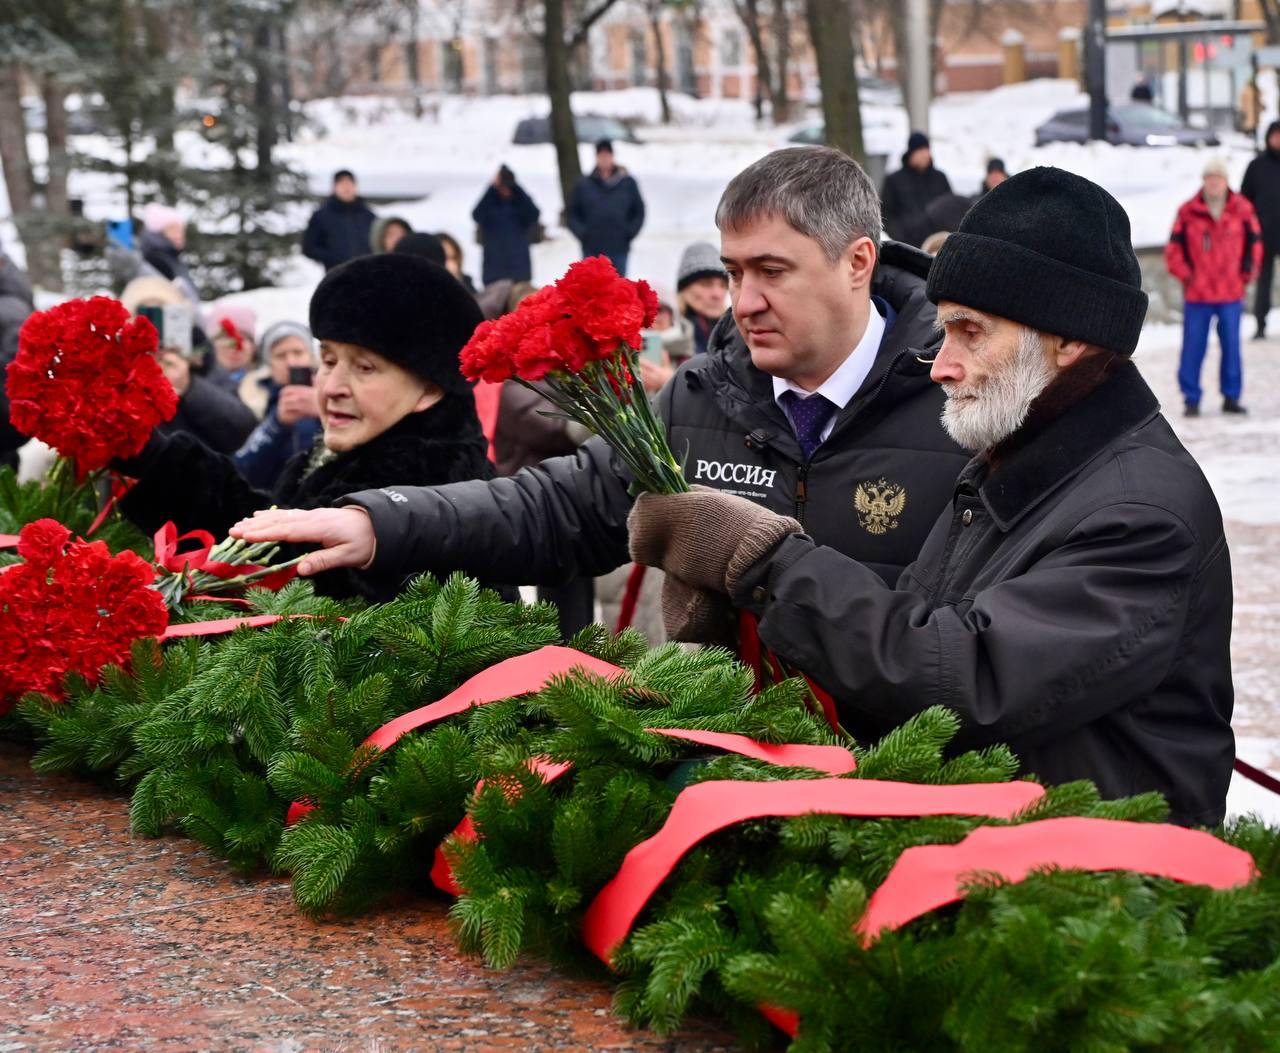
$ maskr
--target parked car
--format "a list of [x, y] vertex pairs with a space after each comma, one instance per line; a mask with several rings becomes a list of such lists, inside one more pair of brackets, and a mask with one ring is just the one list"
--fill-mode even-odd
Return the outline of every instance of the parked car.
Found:
[[[1139, 103], [1109, 107], [1107, 124], [1107, 142], [1118, 145], [1147, 146], [1218, 146], [1220, 141], [1211, 130], [1194, 128], [1154, 105]], [[1054, 142], [1085, 142], [1089, 140], [1090, 113], [1087, 109], [1060, 111], [1035, 130], [1036, 146]]]
[[[641, 142], [627, 124], [615, 118], [592, 115], [574, 117], [577, 137], [580, 143], [592, 143], [605, 139], [622, 142], [633, 143]], [[519, 145], [551, 143], [552, 139], [549, 116], [522, 119], [517, 124], [512, 142]]]

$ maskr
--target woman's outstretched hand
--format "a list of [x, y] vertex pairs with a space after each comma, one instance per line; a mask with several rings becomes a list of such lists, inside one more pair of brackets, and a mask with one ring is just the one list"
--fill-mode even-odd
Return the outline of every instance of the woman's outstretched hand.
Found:
[[230, 536], [250, 542], [268, 541], [319, 546], [318, 550], [306, 556], [298, 568], [300, 575], [307, 576], [338, 568], [366, 569], [372, 564], [376, 548], [376, 540], [370, 515], [362, 508], [350, 506], [343, 508], [328, 508], [311, 510], [271, 509], [260, 511], [234, 525], [230, 531]]

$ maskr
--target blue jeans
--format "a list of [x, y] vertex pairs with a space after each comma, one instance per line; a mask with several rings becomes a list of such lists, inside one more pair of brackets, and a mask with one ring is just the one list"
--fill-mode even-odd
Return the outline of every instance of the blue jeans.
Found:
[[1179, 385], [1186, 404], [1198, 405], [1203, 394], [1200, 382], [1201, 369], [1207, 349], [1210, 326], [1216, 315], [1218, 338], [1221, 350], [1220, 387], [1224, 399], [1239, 401], [1243, 383], [1240, 341], [1240, 327], [1244, 301], [1226, 303], [1185, 303], [1183, 318], [1183, 339], [1178, 377]]

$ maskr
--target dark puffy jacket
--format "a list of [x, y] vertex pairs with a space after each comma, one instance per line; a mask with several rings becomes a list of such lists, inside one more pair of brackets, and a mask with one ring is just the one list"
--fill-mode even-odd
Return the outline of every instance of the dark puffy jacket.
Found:
[[206, 352], [192, 361], [190, 382], [187, 392], [181, 396], [175, 417], [158, 428], [162, 435], [190, 434], [216, 452], [231, 454], [238, 450], [258, 424], [257, 415], [237, 396], [235, 383], [217, 361], [211, 349]]
[[[1267, 250], [1272, 254], [1280, 253], [1280, 152], [1266, 149], [1251, 161], [1245, 172], [1240, 191], [1253, 205], [1259, 220]], [[1268, 129], [1267, 136], [1280, 129], [1280, 121], [1272, 123]]]
[[1229, 192], [1221, 216], [1215, 220], [1201, 192], [1182, 205], [1177, 214], [1170, 239], [1165, 248], [1165, 260], [1168, 271], [1184, 285], [1186, 303], [1228, 303], [1242, 300], [1247, 284], [1257, 272], [1262, 253], [1261, 233], [1255, 213], [1249, 201], [1240, 194]]
[[628, 253], [632, 242], [642, 227], [645, 219], [645, 207], [635, 180], [622, 169], [617, 169], [609, 180], [605, 180], [597, 170], [581, 178], [574, 189], [567, 212], [567, 221], [570, 229], [580, 242], [584, 258], [602, 254], [611, 257]]
[[140, 237], [139, 250], [144, 260], [162, 276], [168, 280], [173, 281], [185, 278], [190, 280], [189, 270], [181, 258], [179, 250], [164, 234], [154, 231], [146, 231]]
[[901, 242], [919, 247], [933, 231], [927, 213], [928, 205], [936, 199], [951, 193], [951, 187], [945, 174], [933, 166], [921, 171], [906, 164], [904, 159], [903, 167], [887, 176], [884, 182], [881, 197], [885, 227], [889, 236]]
[[532, 274], [529, 243], [530, 229], [539, 219], [540, 209], [519, 185], [513, 185], [511, 198], [503, 198], [496, 187], [490, 186], [473, 210], [472, 217], [481, 232], [483, 254], [482, 283], [485, 287], [494, 281], [507, 280], [514, 282], [530, 281]]
[[894, 590], [857, 562], [800, 534], [789, 538], [739, 580], [735, 602], [759, 615], [761, 641], [834, 694], [841, 720], [855, 737], [873, 739], [931, 705], [955, 710], [964, 724], [956, 749], [1007, 742], [1029, 772], [1052, 784], [1091, 778], [1108, 799], [1156, 789], [1166, 796], [1175, 822], [1210, 826], [1222, 820], [1234, 756], [1230, 654], [1232, 579], [1220, 511], [1206, 479], [1159, 412], [1158, 402], [1132, 364], [1125, 361], [1102, 385], [1036, 432], [1015, 436], [992, 462], [979, 456], [960, 475], [951, 504]]
[[19, 332], [24, 322], [34, 310], [34, 300], [32, 290], [25, 274], [4, 254], [0, 252], [0, 463], [16, 464], [16, 451], [27, 441], [27, 437], [18, 432], [9, 422], [9, 403], [4, 391], [5, 371], [17, 353]]
[[[773, 510], [798, 516], [816, 536], [894, 579], [913, 558], [950, 495], [954, 479], [969, 458], [943, 432], [939, 419], [943, 396], [916, 355], [937, 339], [934, 310], [924, 296], [929, 257], [901, 246], [886, 245], [872, 290], [897, 312], [866, 383], [837, 419], [832, 434], [806, 465], [785, 415], [775, 402], [770, 377], [756, 369], [729, 315], [717, 327], [710, 350], [682, 366], [658, 398], [674, 454], [686, 461], [689, 480], [746, 496]], [[602, 441], [593, 437], [573, 455], [547, 460], [508, 479], [433, 489], [394, 488], [394, 492], [365, 492], [343, 499], [369, 510], [378, 535], [376, 565], [391, 572], [413, 569], [457, 569], [524, 584], [559, 584], [575, 576], [602, 574], [628, 561], [626, 519], [632, 504], [626, 473]], [[906, 501], [891, 518], [859, 522], [853, 514], [858, 493], [897, 487]]]
[[319, 419], [305, 416], [292, 425], [281, 424], [276, 412], [281, 387], [267, 381], [268, 401], [264, 416], [232, 458], [238, 470], [250, 484], [259, 489], [269, 489], [275, 486], [289, 461], [298, 454], [310, 450], [321, 435], [322, 429]]
[[[237, 471], [231, 458], [216, 454], [188, 435], [153, 439], [138, 457], [120, 467], [140, 480], [120, 502], [123, 514], [145, 531], [154, 531], [171, 519], [181, 532], [204, 528], [220, 539], [237, 520], [271, 506], [313, 508], [331, 505], [352, 489], [379, 487], [411, 480], [422, 486], [493, 477], [471, 396], [452, 394], [424, 412], [412, 413], [371, 441], [313, 467], [311, 451], [300, 453], [288, 463], [272, 491], [256, 489]], [[338, 569], [315, 577], [317, 591], [334, 596], [360, 595], [376, 601], [393, 597], [403, 576], [383, 577]]]
[[343, 202], [331, 195], [312, 215], [304, 234], [302, 245], [302, 254], [330, 269], [354, 257], [368, 254], [372, 226], [376, 216], [362, 199], [358, 198], [351, 202]]

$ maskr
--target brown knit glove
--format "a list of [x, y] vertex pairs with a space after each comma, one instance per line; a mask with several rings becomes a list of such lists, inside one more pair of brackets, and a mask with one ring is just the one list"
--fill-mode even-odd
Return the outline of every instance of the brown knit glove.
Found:
[[670, 573], [663, 575], [661, 599], [663, 620], [668, 640], [682, 642], [723, 645], [733, 650], [735, 633], [732, 608], [727, 598], [720, 593], [691, 586]]
[[[691, 492], [673, 495], [641, 494], [628, 517], [631, 556], [637, 562], [665, 570], [668, 584], [664, 588], [664, 618], [672, 639], [691, 639], [685, 633], [707, 630], [711, 624], [722, 621], [708, 596], [692, 596], [697, 592], [728, 595], [739, 578], [784, 538], [803, 529], [795, 519], [777, 515], [745, 499], [696, 485]], [[722, 599], [716, 606], [725, 609]]]

